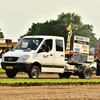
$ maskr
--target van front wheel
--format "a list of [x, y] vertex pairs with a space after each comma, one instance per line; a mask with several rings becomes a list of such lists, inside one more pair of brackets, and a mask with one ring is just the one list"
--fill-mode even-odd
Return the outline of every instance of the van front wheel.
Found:
[[15, 77], [17, 73], [15, 72], [10, 71], [6, 71], [6, 75], [10, 78], [14, 78]]
[[28, 74], [29, 78], [33, 78], [34, 79], [38, 78], [40, 71], [38, 67], [36, 66], [32, 66], [32, 67]]

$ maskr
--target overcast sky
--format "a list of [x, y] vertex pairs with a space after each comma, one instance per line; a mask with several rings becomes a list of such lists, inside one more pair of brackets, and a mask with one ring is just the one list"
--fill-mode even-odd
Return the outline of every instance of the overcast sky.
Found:
[[0, 0], [0, 26], [1, 30], [4, 34], [4, 38], [12, 39], [14, 43], [15, 42], [16, 42], [20, 36], [26, 33], [27, 33], [28, 29], [31, 27], [32, 23], [43, 22], [44, 22], [51, 19], [56, 20], [58, 16], [59, 14], [60, 16], [61, 12], [67, 13], [69, 12], [73, 13], [74, 12], [82, 17], [82, 22], [85, 24], [89, 24], [94, 26], [93, 31], [96, 35], [94, 35], [98, 38], [100, 38], [100, 0]]

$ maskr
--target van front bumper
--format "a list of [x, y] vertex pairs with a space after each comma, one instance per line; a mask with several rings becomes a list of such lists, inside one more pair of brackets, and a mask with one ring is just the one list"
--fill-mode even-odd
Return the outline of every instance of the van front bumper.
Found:
[[13, 71], [17, 72], [21, 71], [26, 72], [28, 72], [32, 64], [30, 63], [9, 63], [1, 62], [1, 67], [5, 70]]

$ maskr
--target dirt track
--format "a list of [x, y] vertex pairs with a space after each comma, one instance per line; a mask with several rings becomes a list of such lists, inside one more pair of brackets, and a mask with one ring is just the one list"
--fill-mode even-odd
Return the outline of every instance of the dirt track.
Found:
[[[39, 77], [40, 79], [43, 78], [53, 78], [54, 79], [59, 78], [58, 74], [48, 74], [40, 73]], [[29, 78], [27, 73], [21, 74], [22, 73], [19, 74], [18, 72], [15, 78]], [[95, 74], [91, 76], [91, 79], [100, 79], [100, 76], [96, 76]], [[0, 78], [7, 78], [6, 74], [4, 73], [0, 73]], [[70, 75], [72, 76], [69, 78], [74, 79], [79, 79], [79, 77], [77, 76]]]
[[87, 85], [81, 86], [64, 86], [60, 85], [62, 86], [36, 86], [20, 87], [14, 87], [0, 86], [0, 100], [100, 100], [100, 86], [85, 86]]
[[[0, 100], [100, 100], [100, 84], [95, 84], [89, 85], [91, 84], [85, 85], [68, 85], [70, 86], [66, 85], [64, 85], [60, 84], [62, 85], [48, 86], [22, 86], [18, 87], [6, 86], [0, 86]], [[57, 74], [40, 74], [39, 78], [55, 78], [53, 79], [59, 78]], [[26, 74], [17, 74], [16, 78], [28, 78], [28, 75]], [[7, 78], [5, 74], [0, 74], [0, 78]], [[95, 78], [100, 79], [100, 76], [96, 76], [94, 75], [90, 78], [93, 79]], [[69, 78], [78, 78], [78, 76], [72, 76]]]

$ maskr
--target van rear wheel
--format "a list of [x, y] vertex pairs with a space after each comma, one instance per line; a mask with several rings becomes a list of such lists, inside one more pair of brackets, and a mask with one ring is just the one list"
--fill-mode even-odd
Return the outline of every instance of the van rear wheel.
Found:
[[58, 74], [60, 78], [65, 78], [63, 73], [60, 73]]
[[10, 71], [6, 71], [6, 75], [10, 78], [14, 78], [15, 77], [17, 73], [15, 72]]
[[88, 68], [84, 70], [84, 74], [80, 74], [79, 77], [79, 78], [83, 79], [87, 79], [91, 78], [92, 71], [90, 71], [92, 70]]
[[91, 73], [92, 75], [91, 70], [92, 69], [85, 69], [84, 74], [84, 78], [87, 79], [91, 78]]
[[71, 74], [70, 72], [66, 72], [64, 73], [60, 73], [58, 74], [60, 78], [70, 78]]
[[36, 66], [32, 66], [32, 67], [28, 74], [29, 78], [33, 78], [34, 79], [38, 78], [40, 71], [38, 67]]
[[71, 74], [70, 72], [65, 72], [65, 78], [70, 78]]

